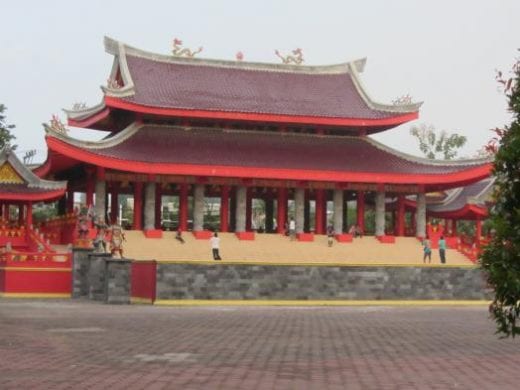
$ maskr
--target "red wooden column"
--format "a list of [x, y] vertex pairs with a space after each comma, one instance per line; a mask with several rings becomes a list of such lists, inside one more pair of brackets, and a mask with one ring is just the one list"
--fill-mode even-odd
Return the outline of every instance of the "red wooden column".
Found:
[[365, 208], [365, 201], [364, 192], [362, 191], [358, 191], [357, 194], [357, 224], [360, 228], [363, 233], [365, 230], [365, 222], [364, 218]]
[[405, 234], [405, 199], [403, 194], [399, 194], [401, 195], [398, 195], [397, 206], [397, 218], [396, 225], [397, 236], [404, 236]]
[[162, 220], [162, 187], [160, 182], [158, 182], [157, 184], [156, 182], [155, 193], [155, 229], [161, 230], [160, 229], [162, 228], [161, 224]]
[[188, 231], [188, 184], [182, 183], [179, 190], [179, 210], [178, 214], [179, 222], [179, 229], [182, 231]]
[[117, 182], [112, 182], [111, 194], [110, 215], [111, 223], [116, 223], [118, 217], [119, 209], [118, 197], [119, 193], [119, 183]]
[[68, 213], [72, 213], [74, 210], [74, 191], [73, 189], [69, 189], [67, 190], [66, 205], [66, 212]]
[[251, 231], [252, 223], [252, 192], [253, 188], [251, 187], [247, 187], [246, 200], [246, 231]]
[[22, 226], [24, 222], [25, 217], [24, 212], [24, 206], [23, 204], [19, 204], [18, 207], [19, 212], [18, 213], [18, 226]]
[[482, 221], [479, 219], [477, 219], [476, 222], [476, 226], [475, 239], [478, 245], [480, 244], [480, 240], [482, 236]]
[[143, 182], [134, 182], [134, 199], [133, 222], [133, 230], [142, 230], [142, 222], [143, 190]]
[[26, 225], [28, 229], [32, 224], [33, 222], [32, 215], [32, 202], [28, 202], [26, 206]]
[[315, 234], [325, 234], [323, 229], [324, 225], [324, 211], [323, 213], [324, 205], [324, 189], [316, 189], [315, 195]]
[[229, 232], [229, 195], [230, 189], [228, 185], [222, 185], [221, 189], [221, 193], [220, 216], [220, 232]]
[[277, 195], [277, 233], [281, 234], [285, 234], [285, 228], [287, 212], [287, 188], [279, 187]]
[[94, 184], [95, 177], [94, 179], [93, 171], [89, 169], [89, 170], [86, 171], [87, 175], [86, 190], [86, 206], [89, 207], [93, 207], [94, 189], [95, 182]]
[[456, 219], [452, 219], [452, 230], [451, 228], [452, 232], [452, 236], [457, 236], [457, 221]]

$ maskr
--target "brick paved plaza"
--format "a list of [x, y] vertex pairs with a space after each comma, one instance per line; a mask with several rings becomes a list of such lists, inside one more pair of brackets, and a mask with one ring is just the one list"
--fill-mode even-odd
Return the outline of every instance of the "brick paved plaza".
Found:
[[486, 307], [181, 307], [113, 306], [81, 301], [36, 301], [0, 299], [0, 389], [334, 389], [515, 389], [519, 388], [520, 341], [500, 340], [493, 335], [494, 324], [487, 318]]

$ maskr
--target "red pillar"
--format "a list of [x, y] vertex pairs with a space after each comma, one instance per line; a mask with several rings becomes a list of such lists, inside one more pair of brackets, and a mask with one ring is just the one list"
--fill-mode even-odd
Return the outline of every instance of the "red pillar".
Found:
[[74, 192], [72, 189], [68, 189], [67, 191], [66, 206], [66, 211], [67, 213], [71, 213], [74, 212]]
[[142, 197], [143, 193], [143, 182], [134, 182], [134, 199], [133, 222], [133, 230], [142, 230], [142, 206], [143, 201]]
[[156, 183], [155, 200], [155, 229], [160, 229], [162, 228], [161, 224], [162, 220], [162, 188], [161, 183]]
[[182, 231], [188, 231], [188, 185], [185, 183], [180, 184], [179, 197], [179, 210], [178, 214], [179, 222], [179, 229]]
[[26, 220], [26, 225], [28, 229], [32, 224], [33, 223], [32, 216], [32, 202], [28, 202], [26, 206], [27, 211]]
[[452, 219], [452, 234], [453, 236], [457, 236], [457, 221], [456, 219]]
[[365, 208], [365, 201], [364, 192], [362, 191], [358, 191], [357, 194], [357, 224], [360, 228], [363, 233], [365, 230], [365, 222], [364, 218]]
[[397, 236], [404, 236], [405, 234], [405, 200], [404, 195], [400, 194], [399, 196], [398, 194], [397, 207]]
[[318, 234], [324, 234], [323, 228], [324, 224], [324, 220], [323, 219], [324, 215], [323, 211], [324, 207], [324, 190], [322, 189], [317, 189], [316, 191], [315, 204], [315, 233]]
[[111, 203], [110, 208], [111, 210], [110, 215], [111, 223], [116, 223], [118, 217], [119, 209], [118, 197], [119, 191], [119, 183], [115, 182], [112, 183], [111, 196]]
[[277, 233], [281, 234], [285, 234], [285, 228], [287, 212], [287, 188], [278, 188], [277, 201]]
[[476, 230], [475, 239], [478, 245], [480, 244], [480, 240], [482, 236], [482, 222], [479, 218], [477, 221], [476, 219]]
[[220, 232], [229, 232], [229, 192], [230, 190], [228, 185], [223, 185], [221, 188], [221, 193], [220, 216]]
[[248, 187], [247, 189], [246, 198], [246, 231], [251, 231], [252, 223], [252, 219], [251, 221], [252, 215], [252, 187]]
[[23, 226], [24, 219], [24, 205], [22, 204], [21, 203], [18, 207], [19, 210], [18, 215], [18, 226]]

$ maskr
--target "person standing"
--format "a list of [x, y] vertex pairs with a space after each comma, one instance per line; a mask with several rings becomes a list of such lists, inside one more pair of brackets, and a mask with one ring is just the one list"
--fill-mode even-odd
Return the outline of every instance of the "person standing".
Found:
[[426, 258], [428, 258], [428, 262], [431, 263], [431, 242], [428, 235], [426, 235], [426, 236], [422, 243], [423, 247], [423, 263], [426, 263]]
[[210, 241], [212, 249], [213, 257], [214, 260], [222, 260], [219, 253], [220, 241], [220, 239], [217, 232], [214, 232], [213, 238], [212, 236], [210, 240]]
[[328, 247], [332, 247], [333, 246], [334, 234], [334, 229], [332, 225], [328, 225], [327, 229]]
[[444, 238], [444, 236], [441, 236], [439, 240], [439, 253], [441, 265], [446, 263], [446, 242]]

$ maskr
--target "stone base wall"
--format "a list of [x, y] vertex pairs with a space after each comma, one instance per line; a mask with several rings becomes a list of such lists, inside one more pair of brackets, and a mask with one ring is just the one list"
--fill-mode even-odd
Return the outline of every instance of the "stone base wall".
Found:
[[113, 304], [129, 304], [131, 296], [130, 292], [131, 286], [130, 287], [131, 273], [131, 261], [118, 259], [107, 259], [105, 265], [106, 265], [105, 292], [105, 302]]
[[376, 266], [290, 266], [207, 264], [191, 264], [157, 263], [157, 299], [163, 300], [174, 299], [211, 299], [314, 300], [482, 300], [491, 298], [491, 291], [486, 288], [486, 284], [479, 269], [464, 267], [400, 267]]

